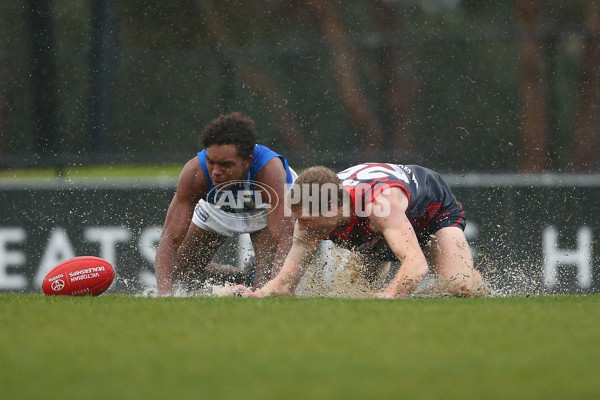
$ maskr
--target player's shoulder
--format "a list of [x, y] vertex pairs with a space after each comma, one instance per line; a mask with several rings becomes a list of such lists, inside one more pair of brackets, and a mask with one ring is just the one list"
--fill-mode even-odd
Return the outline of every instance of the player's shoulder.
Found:
[[257, 172], [256, 180], [265, 183], [273, 182], [282, 180], [285, 182], [286, 173], [284, 165], [282, 161], [279, 157], [273, 157], [263, 165], [261, 169]]
[[205, 176], [197, 155], [186, 162], [182, 170], [181, 174], [184, 174], [200, 172], [202, 173], [201, 176], [205, 178]]
[[184, 191], [192, 193], [201, 193], [207, 190], [207, 178], [198, 160], [197, 155], [187, 162], [182, 169], [177, 183], [178, 191]]
[[256, 144], [254, 147], [254, 154], [263, 154], [276, 153], [276, 152], [267, 146], [262, 144]]

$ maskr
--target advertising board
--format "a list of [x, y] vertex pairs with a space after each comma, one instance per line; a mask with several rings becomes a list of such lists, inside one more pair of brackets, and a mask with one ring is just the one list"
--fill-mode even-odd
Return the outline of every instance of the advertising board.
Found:
[[[44, 277], [51, 268], [65, 259], [85, 255], [101, 257], [112, 263], [118, 275], [110, 292], [138, 293], [155, 285], [154, 258], [165, 214], [175, 190], [175, 180], [119, 180], [56, 181], [0, 182], [0, 291], [21, 292], [38, 292]], [[600, 216], [600, 175], [487, 175], [469, 174], [444, 176], [467, 212], [467, 235], [478, 267], [495, 288], [506, 294], [541, 293], [600, 293], [600, 252], [597, 246]], [[235, 264], [239, 253], [234, 249], [231, 254], [220, 255]]]

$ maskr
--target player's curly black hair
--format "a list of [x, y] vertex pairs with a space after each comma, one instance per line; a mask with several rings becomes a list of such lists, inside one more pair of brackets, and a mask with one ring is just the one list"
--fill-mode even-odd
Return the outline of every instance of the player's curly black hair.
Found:
[[215, 119], [205, 126], [200, 137], [200, 144], [205, 148], [215, 144], [219, 145], [228, 144], [232, 144], [236, 146], [238, 155], [244, 159], [252, 155], [258, 139], [258, 135], [255, 122], [251, 119], [243, 116], [240, 112], [233, 112], [226, 115], [222, 115]]

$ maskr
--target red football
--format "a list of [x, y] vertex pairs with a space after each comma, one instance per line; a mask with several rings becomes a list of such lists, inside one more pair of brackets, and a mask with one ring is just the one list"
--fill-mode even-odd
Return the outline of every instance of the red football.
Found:
[[111, 264], [105, 260], [97, 257], [87, 256], [83, 256], [67, 260], [59, 264], [50, 271], [46, 276], [42, 284], [42, 289], [46, 295], [63, 295], [74, 296], [99, 295], [108, 289], [112, 283], [115, 276], [114, 270]]

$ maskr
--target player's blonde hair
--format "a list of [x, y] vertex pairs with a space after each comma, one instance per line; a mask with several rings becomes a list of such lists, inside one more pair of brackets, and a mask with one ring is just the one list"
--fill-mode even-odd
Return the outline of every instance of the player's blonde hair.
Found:
[[[319, 206], [317, 211], [322, 214], [328, 210], [323, 210], [322, 207], [330, 207], [332, 203], [338, 206], [343, 206], [345, 193], [340, 180], [334, 171], [324, 166], [314, 166], [303, 171], [294, 182], [288, 195], [288, 199], [293, 199], [297, 200], [288, 202], [293, 212], [303, 209], [308, 209], [312, 204], [305, 204], [306, 199], [313, 199], [318, 198], [317, 203], [323, 206]], [[323, 186], [335, 187], [335, 191], [326, 190], [322, 190]], [[322, 194], [326, 196], [326, 199], [321, 198]]]

